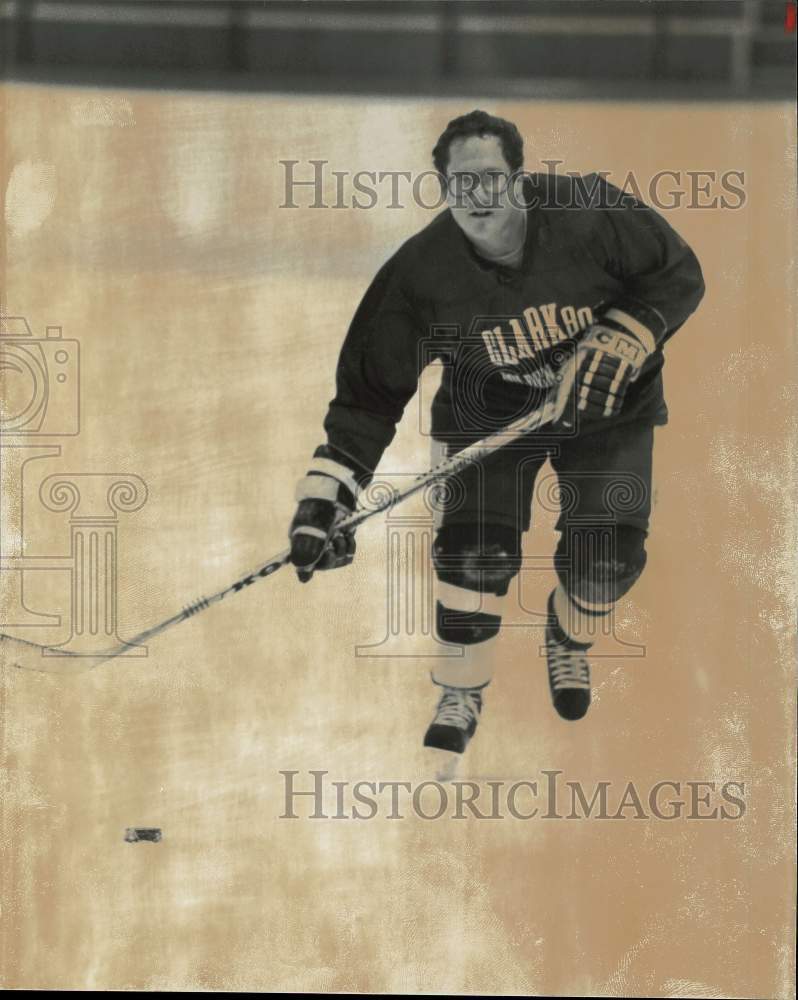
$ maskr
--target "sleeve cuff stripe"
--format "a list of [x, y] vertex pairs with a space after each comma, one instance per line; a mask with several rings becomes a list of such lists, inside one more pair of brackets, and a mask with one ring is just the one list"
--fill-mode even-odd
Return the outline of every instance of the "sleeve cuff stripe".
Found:
[[649, 354], [654, 352], [657, 346], [655, 337], [649, 329], [643, 324], [627, 313], [617, 308], [611, 308], [606, 311], [605, 317], [618, 323], [625, 327], [628, 331], [637, 337]]
[[355, 499], [359, 496], [360, 490], [352, 470], [341, 464], [333, 460], [320, 457], [317, 457], [312, 459], [308, 472], [317, 472], [332, 477], [349, 489]]
[[337, 502], [340, 484], [329, 476], [315, 475], [308, 474], [299, 481], [296, 486], [294, 498], [297, 502], [307, 499], [327, 500], [333, 502]]

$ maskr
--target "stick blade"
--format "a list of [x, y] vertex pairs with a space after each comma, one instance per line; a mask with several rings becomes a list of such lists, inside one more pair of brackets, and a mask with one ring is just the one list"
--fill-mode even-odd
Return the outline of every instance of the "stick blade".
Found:
[[48, 646], [0, 632], [0, 667], [4, 670], [22, 670], [31, 672], [55, 674], [68, 676], [87, 672], [103, 659], [76, 654], [57, 647]]

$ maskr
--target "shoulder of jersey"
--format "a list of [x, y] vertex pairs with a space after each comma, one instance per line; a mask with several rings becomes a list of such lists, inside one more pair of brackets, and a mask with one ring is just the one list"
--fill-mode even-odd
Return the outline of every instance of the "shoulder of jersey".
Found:
[[564, 205], [568, 203], [568, 199], [573, 197], [574, 186], [578, 184], [582, 186], [583, 190], [589, 191], [597, 185], [618, 192], [617, 188], [604, 176], [595, 171], [591, 171], [585, 174], [547, 172], [543, 173], [531, 173], [527, 175], [528, 182], [541, 201], [547, 199]]
[[[549, 238], [555, 242], [586, 238], [589, 234], [605, 224], [602, 214], [595, 210], [608, 203], [616, 203], [621, 193], [601, 175], [592, 172], [581, 175], [569, 175], [552, 173], [530, 174], [530, 192], [534, 197], [532, 203], [532, 213], [542, 213], [548, 223]], [[594, 202], [589, 196], [594, 191]]]

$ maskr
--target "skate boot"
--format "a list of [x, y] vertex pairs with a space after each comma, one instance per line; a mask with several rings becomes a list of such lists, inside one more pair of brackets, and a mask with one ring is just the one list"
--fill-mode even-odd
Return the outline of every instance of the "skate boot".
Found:
[[569, 637], [560, 626], [554, 608], [551, 596], [548, 603], [549, 623], [546, 628], [545, 638], [549, 683], [552, 700], [555, 709], [562, 718], [573, 721], [581, 718], [586, 714], [591, 700], [589, 664], [585, 654], [592, 644], [579, 643]]
[[456, 688], [444, 686], [435, 716], [426, 733], [423, 746], [462, 754], [476, 729], [482, 706], [481, 688]]

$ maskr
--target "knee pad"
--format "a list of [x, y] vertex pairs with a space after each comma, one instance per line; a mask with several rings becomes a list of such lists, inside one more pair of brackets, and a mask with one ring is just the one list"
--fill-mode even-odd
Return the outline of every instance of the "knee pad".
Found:
[[614, 603], [628, 592], [640, 576], [646, 564], [645, 531], [633, 525], [580, 526], [571, 524], [563, 530], [557, 550], [557, 576], [568, 594], [588, 604], [605, 605]]
[[501, 621], [495, 599], [506, 595], [511, 580], [521, 567], [520, 536], [514, 529], [499, 525], [457, 524], [442, 527], [437, 533], [433, 547], [433, 561], [436, 573], [436, 622], [439, 637], [445, 641], [461, 644], [472, 644], [485, 641], [498, 633]]
[[520, 533], [514, 529], [503, 525], [455, 524], [443, 527], [437, 532], [433, 547], [433, 560], [438, 580], [472, 591], [502, 596], [507, 593], [510, 582], [521, 568]]

